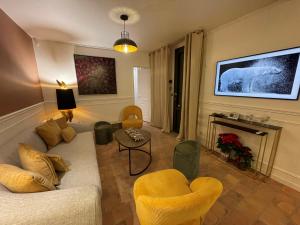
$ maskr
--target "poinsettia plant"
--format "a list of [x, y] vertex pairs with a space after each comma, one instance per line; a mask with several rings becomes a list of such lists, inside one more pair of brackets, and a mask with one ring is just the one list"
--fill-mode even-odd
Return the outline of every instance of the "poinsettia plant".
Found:
[[240, 166], [245, 168], [249, 168], [251, 167], [251, 163], [253, 160], [253, 154], [251, 153], [251, 149], [248, 147], [244, 146], [234, 153], [236, 154], [235, 162]]
[[253, 155], [250, 148], [242, 145], [243, 144], [239, 141], [239, 137], [235, 134], [231, 133], [222, 133], [224, 134], [219, 134], [219, 136], [217, 142], [217, 147], [221, 149], [221, 153], [222, 152], [228, 155], [228, 161], [232, 161], [235, 165], [241, 169], [246, 169], [251, 167], [251, 163], [253, 160]]
[[239, 140], [239, 138], [236, 134], [230, 133], [226, 133], [222, 134], [219, 134], [219, 137], [217, 143], [217, 147], [220, 148], [223, 153], [231, 153], [229, 152], [234, 151], [238, 148], [241, 148], [242, 146], [242, 145]]

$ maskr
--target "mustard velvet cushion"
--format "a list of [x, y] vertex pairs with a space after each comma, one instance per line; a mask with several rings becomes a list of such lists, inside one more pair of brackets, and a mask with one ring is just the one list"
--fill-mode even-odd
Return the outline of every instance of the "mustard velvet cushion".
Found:
[[194, 180], [190, 185], [182, 173], [174, 169], [168, 169], [144, 175], [136, 180], [134, 186], [134, 197], [136, 205], [136, 211], [141, 225], [197, 225], [202, 224], [206, 214], [221, 194], [223, 187], [220, 181], [214, 178], [208, 177], [201, 177]]
[[77, 134], [75, 130], [73, 129], [75, 128], [69, 127], [66, 128], [61, 130], [61, 135], [64, 141], [68, 143], [72, 141], [75, 137]]
[[48, 150], [49, 149], [55, 146], [61, 142], [62, 140], [61, 133], [61, 129], [57, 123], [52, 119], [50, 119], [50, 120], [41, 125], [37, 127], [36, 126], [36, 131], [38, 134], [44, 141], [48, 146]]
[[137, 119], [130, 119], [122, 121], [122, 128], [142, 128], [143, 124], [143, 120]]
[[40, 174], [18, 168], [18, 167], [6, 164], [0, 164], [0, 183], [8, 189], [13, 192], [20, 193], [27, 193], [40, 192], [54, 190], [56, 189], [46, 178], [41, 175]]
[[58, 125], [61, 129], [64, 129], [68, 127], [67, 121], [66, 117], [63, 116], [59, 118], [54, 120]]
[[129, 114], [127, 119], [129, 120], [138, 119], [138, 116], [134, 114], [130, 114], [130, 116]]
[[46, 154], [47, 156], [51, 161], [54, 167], [55, 171], [61, 172], [65, 172], [69, 171], [69, 166], [67, 164], [60, 155], [52, 154]]
[[50, 181], [53, 185], [59, 185], [59, 182], [60, 183], [51, 160], [49, 159], [45, 153], [38, 151], [34, 149], [30, 146], [25, 144], [19, 144], [19, 157], [23, 168], [30, 171], [35, 172], [40, 174]]

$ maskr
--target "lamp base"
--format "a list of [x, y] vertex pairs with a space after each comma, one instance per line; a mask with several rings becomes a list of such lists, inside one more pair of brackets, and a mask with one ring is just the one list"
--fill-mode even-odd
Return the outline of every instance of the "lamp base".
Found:
[[73, 113], [72, 110], [62, 110], [60, 111], [62, 114], [66, 119], [66, 121], [72, 122], [73, 117]]

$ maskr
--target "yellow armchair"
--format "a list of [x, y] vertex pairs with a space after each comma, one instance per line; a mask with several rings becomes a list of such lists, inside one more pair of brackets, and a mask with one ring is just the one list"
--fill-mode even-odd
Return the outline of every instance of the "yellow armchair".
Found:
[[134, 188], [134, 197], [136, 205], [136, 211], [141, 225], [198, 225], [203, 223], [205, 215], [209, 210], [221, 194], [223, 187], [221, 182], [214, 178], [208, 177], [201, 177], [196, 179], [190, 184], [183, 174], [174, 169], [167, 169], [142, 176], [135, 181]]
[[143, 124], [143, 120], [142, 111], [138, 106], [132, 105], [131, 106], [127, 106], [123, 111], [122, 122], [122, 127], [125, 128], [142, 128]]

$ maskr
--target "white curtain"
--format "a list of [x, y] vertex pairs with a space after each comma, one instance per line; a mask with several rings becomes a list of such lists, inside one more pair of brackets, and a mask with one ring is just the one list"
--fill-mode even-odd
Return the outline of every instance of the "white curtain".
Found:
[[169, 76], [170, 49], [166, 46], [159, 49], [155, 51], [150, 53], [150, 61], [151, 83], [151, 125], [157, 127], [162, 128], [162, 131], [166, 132], [170, 132], [170, 103], [169, 82], [168, 84]]
[[198, 111], [198, 107], [201, 76], [202, 62], [203, 31], [198, 31], [187, 34], [185, 38], [184, 59], [183, 83], [182, 92], [182, 102], [181, 115], [180, 130], [177, 139], [181, 140], [188, 139], [195, 140], [197, 137]]

